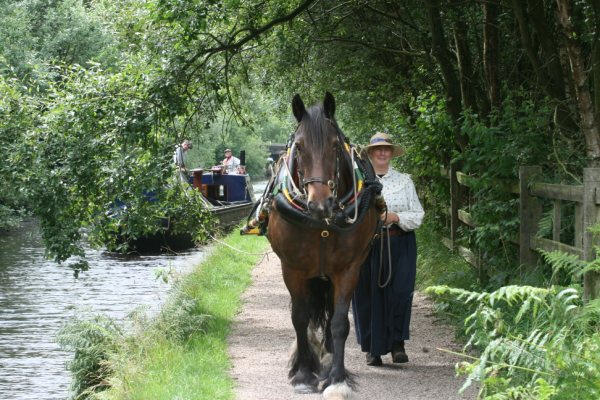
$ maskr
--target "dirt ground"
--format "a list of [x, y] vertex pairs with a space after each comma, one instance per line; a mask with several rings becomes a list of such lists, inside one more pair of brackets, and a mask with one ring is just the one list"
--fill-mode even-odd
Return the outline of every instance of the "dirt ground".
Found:
[[[287, 379], [289, 350], [295, 336], [291, 321], [289, 296], [282, 279], [279, 258], [272, 252], [255, 267], [253, 274], [253, 283], [243, 295], [244, 306], [234, 323], [232, 332], [229, 338], [229, 350], [233, 365], [231, 374], [236, 382], [236, 400], [311, 400], [322, 399], [321, 394], [295, 394]], [[358, 387], [355, 398], [384, 400], [401, 399], [412, 400], [433, 399], [437, 400], [456, 399], [476, 399], [476, 389], [472, 387], [461, 394], [457, 393], [464, 380], [455, 377], [454, 366], [458, 358], [435, 349], [440, 348], [460, 350], [460, 346], [453, 341], [454, 335], [452, 328], [438, 321], [433, 314], [431, 303], [421, 293], [415, 293], [411, 325], [411, 340], [406, 342], [406, 350], [411, 362], [401, 365], [392, 363], [389, 355], [383, 357], [384, 366], [380, 367], [370, 367], [365, 364], [365, 357], [356, 342], [353, 325], [346, 346], [346, 368], [357, 376]]]

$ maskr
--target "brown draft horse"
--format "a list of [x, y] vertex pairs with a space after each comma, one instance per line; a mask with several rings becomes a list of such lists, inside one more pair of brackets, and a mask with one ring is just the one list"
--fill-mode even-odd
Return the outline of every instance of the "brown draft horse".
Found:
[[[309, 393], [318, 391], [321, 379], [324, 399], [345, 399], [352, 395], [352, 380], [344, 365], [344, 349], [349, 330], [348, 310], [352, 295], [358, 280], [361, 265], [367, 257], [379, 218], [372, 195], [361, 217], [343, 230], [329, 229], [332, 217], [344, 207], [340, 200], [341, 196], [353, 190], [353, 170], [347, 151], [350, 147], [334, 118], [335, 101], [331, 93], [326, 93], [323, 104], [306, 109], [299, 95], [295, 95], [292, 102], [293, 113], [298, 123], [297, 129], [290, 141], [293, 150], [284, 161], [296, 171], [290, 174], [297, 182], [297, 187], [303, 194], [307, 223], [295, 223], [286, 218], [275, 201], [271, 207], [267, 235], [273, 249], [281, 261], [283, 278], [291, 296], [291, 315], [296, 334], [296, 348], [291, 358], [289, 376], [296, 392]], [[322, 351], [316, 349], [313, 332], [316, 327], [323, 331]]]

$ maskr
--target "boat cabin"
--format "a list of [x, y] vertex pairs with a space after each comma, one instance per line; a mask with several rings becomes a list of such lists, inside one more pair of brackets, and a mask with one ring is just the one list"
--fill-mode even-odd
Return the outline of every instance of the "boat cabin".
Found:
[[212, 168], [209, 172], [202, 169], [197, 169], [191, 170], [193, 177], [192, 185], [196, 189], [201, 191], [204, 196], [212, 205], [217, 206], [253, 202], [252, 193], [248, 174], [225, 174], [221, 168]]

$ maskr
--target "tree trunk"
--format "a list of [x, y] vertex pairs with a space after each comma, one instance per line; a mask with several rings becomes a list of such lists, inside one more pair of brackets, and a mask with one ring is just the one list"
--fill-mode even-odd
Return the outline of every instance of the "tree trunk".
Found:
[[565, 93], [565, 86], [563, 69], [561, 65], [557, 45], [552, 31], [546, 22], [546, 15], [543, 1], [539, 0], [527, 0], [529, 7], [529, 17], [532, 24], [538, 35], [542, 51], [542, 64], [546, 69], [550, 80], [549, 85], [554, 97], [562, 100], [566, 98]]
[[558, 15], [565, 37], [566, 49], [571, 65], [571, 79], [573, 80], [582, 130], [585, 138], [587, 154], [590, 167], [600, 167], [600, 132], [588, 84], [588, 75], [586, 71], [580, 43], [577, 38], [579, 38], [572, 23], [572, 12], [570, 4], [570, 0], [557, 0], [558, 10]]
[[595, 115], [597, 124], [600, 124], [600, 0], [590, 0], [593, 8], [596, 23], [594, 29], [595, 33], [592, 50], [592, 65], [591, 65], [593, 84], [593, 92], [594, 96], [593, 98]]
[[499, 5], [498, 0], [489, 0], [483, 3], [484, 25], [484, 46], [483, 50], [484, 56], [484, 71], [487, 93], [490, 104], [493, 108], [499, 108], [501, 103], [498, 70], [499, 36], [498, 23]]
[[512, 6], [519, 28], [521, 43], [524, 48], [536, 74], [538, 82], [547, 82], [548, 80], [544, 70], [541, 68], [539, 59], [535, 50], [529, 33], [527, 17], [524, 9], [522, 0], [512, 0]]
[[[478, 113], [477, 94], [477, 81], [472, 64], [472, 58], [468, 42], [468, 34], [467, 27], [464, 21], [463, 15], [458, 8], [457, 2], [461, 0], [451, 0], [450, 3], [455, 7], [455, 11], [452, 16], [454, 32], [454, 37], [457, 55], [459, 79], [462, 98], [462, 103], [465, 109], [471, 109], [473, 112]], [[489, 106], [483, 111], [487, 114]]]
[[[567, 98], [564, 75], [559, 56], [552, 32], [547, 26], [543, 4], [538, 0], [528, 0], [529, 8], [528, 14], [524, 0], [512, 0], [512, 8], [518, 23], [521, 42], [531, 63], [538, 82], [548, 96], [556, 101], [556, 122], [560, 127], [569, 131], [577, 130], [578, 128], [567, 106]], [[542, 60], [538, 55], [537, 47], [532, 41], [529, 29], [530, 24], [534, 29], [542, 47]]]
[[594, 41], [592, 53], [592, 66], [591, 66], [593, 82], [593, 88], [594, 94], [593, 101], [594, 109], [595, 113], [596, 123], [600, 123], [600, 40], [597, 36]]
[[[447, 107], [454, 121], [458, 123], [462, 110], [460, 84], [451, 60], [452, 56], [448, 49], [439, 9], [439, 0], [426, 0], [427, 9], [432, 41], [432, 52], [440, 67], [444, 80], [446, 93]], [[466, 138], [456, 129], [456, 143], [461, 150], [465, 150], [467, 143]]]

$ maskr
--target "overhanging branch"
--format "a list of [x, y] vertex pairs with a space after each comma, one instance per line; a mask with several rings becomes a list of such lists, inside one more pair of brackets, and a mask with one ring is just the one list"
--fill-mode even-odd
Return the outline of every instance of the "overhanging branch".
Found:
[[235, 42], [235, 36], [233, 36], [231, 42], [207, 49], [203, 49], [197, 53], [187, 61], [183, 69], [185, 70], [195, 63], [199, 58], [205, 55], [209, 56], [224, 51], [230, 51], [239, 49], [245, 44], [278, 25], [282, 24], [291, 20], [307, 9], [310, 5], [319, 0], [306, 0], [288, 14], [274, 19], [260, 28], [254, 29], [248, 28], [237, 32], [240, 33], [249, 30], [249, 33], [239, 40]]

